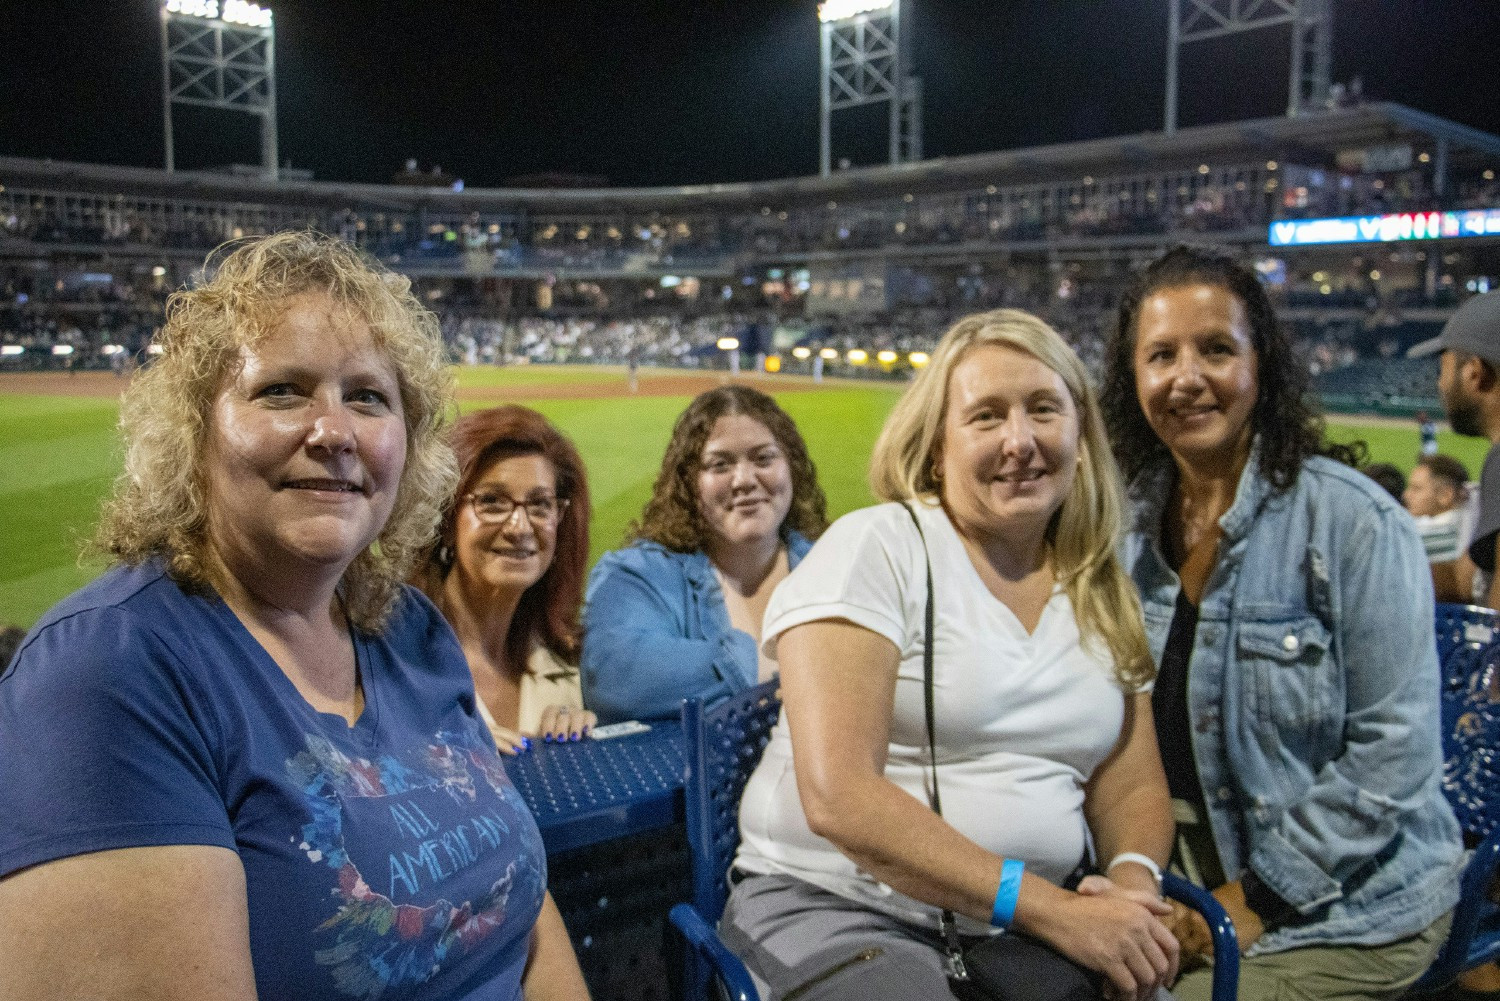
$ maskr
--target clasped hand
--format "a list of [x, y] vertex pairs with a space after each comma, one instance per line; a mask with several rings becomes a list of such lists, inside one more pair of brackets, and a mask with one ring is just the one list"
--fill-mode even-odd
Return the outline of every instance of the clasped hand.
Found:
[[1179, 941], [1164, 922], [1173, 915], [1172, 906], [1150, 891], [1126, 888], [1103, 876], [1087, 876], [1079, 885], [1076, 893], [1069, 895], [1055, 933], [1049, 937], [1052, 944], [1071, 959], [1105, 976], [1105, 995], [1119, 1001], [1149, 1001], [1176, 979], [1179, 961]]

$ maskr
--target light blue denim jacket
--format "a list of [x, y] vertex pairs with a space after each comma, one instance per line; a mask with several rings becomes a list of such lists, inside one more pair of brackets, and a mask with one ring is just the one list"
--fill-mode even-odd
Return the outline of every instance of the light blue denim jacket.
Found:
[[[1248, 867], [1302, 915], [1261, 938], [1254, 954], [1328, 943], [1382, 944], [1416, 933], [1456, 905], [1462, 852], [1456, 823], [1440, 788], [1439, 679], [1433, 632], [1433, 601], [1424, 549], [1409, 516], [1382, 489], [1353, 469], [1319, 456], [1306, 461], [1292, 488], [1277, 494], [1258, 471], [1258, 454], [1251, 455], [1231, 507], [1222, 518], [1219, 557], [1204, 591], [1190, 666], [1187, 698], [1192, 744], [1220, 863], [1231, 880]], [[1160, 553], [1160, 524], [1175, 471], [1165, 462], [1144, 472], [1132, 486], [1133, 523], [1124, 548], [1126, 567], [1141, 593], [1149, 641], [1159, 664], [1181, 584]]]
[[[754, 638], [732, 626], [720, 587], [708, 557], [701, 551], [682, 554], [654, 542], [642, 541], [604, 555], [591, 573], [586, 594], [584, 616], [585, 633], [581, 661], [584, 704], [605, 724], [631, 719], [677, 718], [683, 698], [701, 696], [711, 703], [757, 683], [758, 659]], [[792, 531], [787, 538], [788, 564], [794, 568], [813, 545], [804, 536]]]

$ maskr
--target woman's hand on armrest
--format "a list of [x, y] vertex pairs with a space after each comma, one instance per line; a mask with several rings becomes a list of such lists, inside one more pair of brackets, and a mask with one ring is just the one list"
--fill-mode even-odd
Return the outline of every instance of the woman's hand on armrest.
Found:
[[1024, 879], [1013, 926], [1044, 941], [1079, 964], [1104, 975], [1113, 996], [1121, 1001], [1149, 1001], [1176, 978], [1179, 958], [1178, 941], [1161, 919], [1171, 913], [1170, 906], [1151, 895], [1151, 900], [1136, 899], [1141, 892], [1111, 887], [1110, 892], [1076, 893], [1060, 889], [1029, 873]]
[[180, 845], [121, 849], [80, 855], [41, 864], [0, 879], [0, 997], [41, 1001], [201, 1001], [255, 1001], [256, 991], [250, 952], [246, 889], [242, 865], [232, 850], [213, 846]]

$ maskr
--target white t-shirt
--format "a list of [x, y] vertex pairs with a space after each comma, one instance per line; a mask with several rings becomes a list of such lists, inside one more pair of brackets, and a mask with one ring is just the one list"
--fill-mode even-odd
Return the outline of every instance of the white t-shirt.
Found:
[[[931, 557], [935, 593], [934, 698], [940, 785], [945, 820], [956, 829], [996, 855], [1024, 860], [1030, 870], [1057, 883], [1068, 877], [1084, 856], [1088, 836], [1082, 810], [1084, 783], [1117, 744], [1124, 720], [1124, 699], [1106, 649], [1083, 648], [1069, 598], [1057, 587], [1030, 636], [1013, 613], [987, 590], [942, 507], [917, 505]], [[923, 649], [926, 573], [922, 542], [902, 505], [889, 503], [851, 513], [835, 522], [771, 597], [762, 633], [765, 653], [774, 659], [777, 636], [798, 624], [830, 619], [846, 620], [888, 638], [900, 651], [886, 777], [926, 805], [928, 768], [923, 690]], [[899, 894], [856, 868], [832, 843], [810, 832], [798, 797], [789, 730], [783, 715], [741, 801], [741, 842], [736, 866], [747, 872], [789, 874], [852, 900], [917, 924], [936, 924], [938, 910]]]
[[1425, 516], [1415, 516], [1414, 520], [1424, 545], [1429, 563], [1449, 562], [1457, 559], [1459, 554], [1466, 548], [1462, 536], [1464, 527], [1463, 512], [1462, 508], [1455, 508], [1435, 515]]

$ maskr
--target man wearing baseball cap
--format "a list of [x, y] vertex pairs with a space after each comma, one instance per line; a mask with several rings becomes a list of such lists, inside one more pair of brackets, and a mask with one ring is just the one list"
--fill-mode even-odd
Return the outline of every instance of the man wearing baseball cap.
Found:
[[1472, 592], [1475, 603], [1500, 609], [1500, 587], [1496, 586], [1497, 551], [1500, 547], [1500, 290], [1472, 297], [1454, 312], [1439, 335], [1408, 350], [1408, 357], [1421, 357], [1441, 352], [1438, 390], [1453, 430], [1463, 435], [1487, 438], [1491, 443], [1480, 479], [1479, 514], [1465, 560], [1460, 560], [1459, 580], [1472, 575]]

